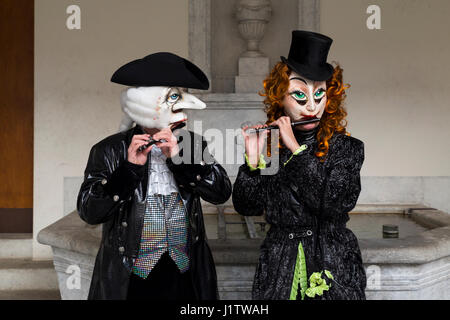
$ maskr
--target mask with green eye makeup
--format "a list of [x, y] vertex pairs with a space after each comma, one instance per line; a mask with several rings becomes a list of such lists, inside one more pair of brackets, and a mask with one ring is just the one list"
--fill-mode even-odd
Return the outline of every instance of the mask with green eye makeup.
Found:
[[[284, 113], [291, 118], [291, 122], [299, 121], [312, 118], [316, 118], [320, 119], [322, 117], [326, 104], [327, 99], [326, 92], [326, 81], [313, 81], [294, 72], [293, 71], [289, 77], [290, 81], [288, 90], [283, 100]], [[296, 129], [303, 130], [309, 130], [318, 126], [320, 122], [316, 122], [309, 124], [296, 126]]]

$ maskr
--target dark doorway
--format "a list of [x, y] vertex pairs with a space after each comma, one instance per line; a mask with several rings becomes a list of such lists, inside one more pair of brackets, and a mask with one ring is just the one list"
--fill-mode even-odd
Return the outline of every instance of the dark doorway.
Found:
[[33, 183], [33, 155], [34, 83], [34, 0], [0, 0], [0, 7], [0, 100], [0, 233], [32, 233]]

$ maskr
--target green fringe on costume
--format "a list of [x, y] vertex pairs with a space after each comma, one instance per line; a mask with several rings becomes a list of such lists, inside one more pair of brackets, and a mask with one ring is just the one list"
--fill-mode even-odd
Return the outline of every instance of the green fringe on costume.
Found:
[[307, 287], [307, 275], [305, 257], [303, 247], [301, 242], [299, 242], [295, 268], [293, 280], [291, 289], [290, 300], [297, 300], [298, 284], [300, 284], [301, 292], [301, 298], [303, 301]]

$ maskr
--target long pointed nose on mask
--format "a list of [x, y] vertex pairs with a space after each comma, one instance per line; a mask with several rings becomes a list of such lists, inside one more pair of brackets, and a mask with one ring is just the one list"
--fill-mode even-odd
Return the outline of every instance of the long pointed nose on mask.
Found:
[[170, 124], [181, 121], [187, 121], [187, 115], [180, 110], [185, 109], [202, 109], [206, 108], [206, 104], [192, 94], [186, 92], [184, 89], [176, 87], [139, 87], [137, 88], [130, 88], [122, 92], [121, 100], [122, 108], [127, 117], [128, 117], [141, 126], [148, 128], [157, 128], [161, 129], [169, 126]]

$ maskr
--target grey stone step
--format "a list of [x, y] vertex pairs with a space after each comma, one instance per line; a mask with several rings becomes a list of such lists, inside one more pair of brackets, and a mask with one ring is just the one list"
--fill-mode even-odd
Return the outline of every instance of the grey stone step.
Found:
[[32, 258], [32, 233], [0, 233], [0, 259], [19, 258]]
[[52, 260], [40, 261], [34, 261], [30, 259], [0, 259], [0, 291], [11, 290], [15, 290], [19, 291], [26, 290], [58, 290], [58, 284], [57, 277]]
[[59, 290], [5, 290], [0, 292], [0, 300], [61, 300]]

